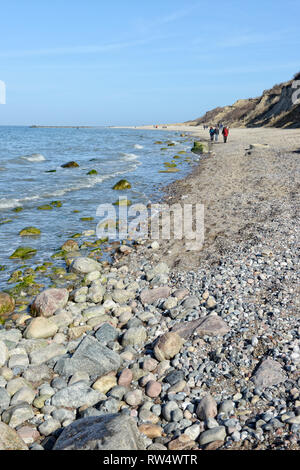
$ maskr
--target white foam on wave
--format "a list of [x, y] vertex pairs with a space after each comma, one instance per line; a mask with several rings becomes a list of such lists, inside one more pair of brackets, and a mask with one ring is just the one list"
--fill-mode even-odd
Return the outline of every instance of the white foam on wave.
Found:
[[136, 149], [143, 149], [144, 147], [143, 146], [139, 144], [135, 144], [134, 147]]
[[25, 156], [22, 156], [21, 158], [31, 162], [38, 162], [45, 161], [46, 159], [43, 155], [38, 153], [39, 154], [33, 154]]
[[16, 199], [9, 199], [4, 198], [0, 199], [0, 209], [5, 209], [12, 208], [20, 206], [20, 204], [18, 200]]
[[129, 161], [135, 160], [139, 158], [139, 156], [133, 153], [123, 153], [124, 159], [124, 160]]
[[5, 199], [7, 198], [0, 199], [0, 210], [11, 209], [16, 207], [20, 207], [24, 202], [34, 200], [53, 197], [62, 196], [67, 193], [83, 189], [87, 189], [91, 188], [104, 181], [134, 170], [138, 166], [139, 162], [135, 162], [135, 163], [125, 170], [118, 171], [105, 175], [92, 176], [76, 184], [66, 188], [47, 193], [41, 193], [37, 195], [27, 197], [18, 199]]
[[[83, 189], [87, 189], [91, 188], [104, 181], [108, 179], [114, 178], [116, 176], [121, 175], [127, 172], [128, 168], [126, 171], [116, 171], [116, 172], [105, 175], [100, 176], [92, 176], [90, 177], [86, 180], [82, 182], [64, 189], [61, 189], [48, 194], [43, 194], [43, 197], [60, 196], [62, 196], [67, 193]], [[134, 168], [133, 168], [129, 170], [131, 172]]]
[[5, 198], [0, 199], [0, 210], [2, 209], [6, 209], [18, 207], [22, 206], [22, 202], [39, 199], [39, 197], [38, 195], [34, 195], [34, 196], [17, 199], [11, 198], [13, 199], [9, 199]]

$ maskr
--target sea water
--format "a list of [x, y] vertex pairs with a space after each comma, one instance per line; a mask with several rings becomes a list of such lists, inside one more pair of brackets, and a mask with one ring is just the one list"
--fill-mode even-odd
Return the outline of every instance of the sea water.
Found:
[[[182, 178], [190, 169], [190, 162], [185, 161], [187, 156], [192, 160], [197, 158], [190, 152], [191, 143], [178, 132], [151, 130], [104, 128], [39, 128], [2, 126], [0, 131], [0, 265], [5, 266], [0, 273], [0, 289], [5, 286], [10, 272], [18, 268], [20, 262], [9, 258], [16, 248], [26, 245], [37, 249], [37, 254], [30, 261], [30, 265], [50, 260], [51, 255], [73, 234], [96, 229], [97, 222], [96, 211], [99, 204], [116, 202], [119, 196], [126, 196], [133, 204], [139, 202], [146, 204], [159, 199], [163, 187], [178, 178]], [[164, 162], [170, 162], [177, 153], [184, 150], [188, 153], [177, 160], [179, 173], [159, 173], [166, 169]], [[28, 226], [33, 226], [42, 230], [39, 237], [19, 237], [19, 231]], [[131, 190], [115, 191], [112, 186], [121, 179], [127, 179], [131, 184]], [[38, 207], [59, 200], [63, 205], [50, 210], [37, 210]], [[79, 168], [62, 168], [62, 165], [71, 161], [78, 162]], [[97, 175], [88, 175], [89, 170], [97, 170]], [[93, 220], [82, 222], [81, 218], [92, 218]], [[19, 207], [23, 208], [19, 213], [14, 210]], [[160, 140], [163, 144], [155, 144]]]

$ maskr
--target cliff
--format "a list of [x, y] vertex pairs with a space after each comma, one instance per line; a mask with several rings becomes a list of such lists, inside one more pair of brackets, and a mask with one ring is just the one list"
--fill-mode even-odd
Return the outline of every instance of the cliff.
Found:
[[300, 104], [293, 104], [292, 96], [295, 95], [296, 89], [292, 87], [294, 80], [300, 80], [300, 73], [295, 75], [293, 80], [276, 85], [272, 88], [263, 92], [262, 96], [255, 98], [243, 99], [236, 101], [232, 106], [219, 107], [207, 112], [203, 117], [185, 123], [191, 125], [196, 126], [205, 124], [212, 125], [219, 123], [223, 123], [231, 127], [259, 127], [264, 126], [269, 127], [300, 128]]

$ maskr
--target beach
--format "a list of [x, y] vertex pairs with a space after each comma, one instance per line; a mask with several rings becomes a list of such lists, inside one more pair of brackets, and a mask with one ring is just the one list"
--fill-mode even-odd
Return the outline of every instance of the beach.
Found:
[[[167, 190], [168, 196], [166, 200], [171, 204], [181, 201], [193, 204], [200, 203], [205, 205], [205, 236], [204, 249], [198, 254], [182, 252], [182, 243], [174, 240], [166, 244], [164, 255], [173, 266], [198, 266], [203, 258], [218, 256], [224, 251], [236, 248], [240, 241], [256, 237], [259, 231], [267, 244], [280, 244], [281, 219], [283, 225], [294, 226], [293, 220], [297, 220], [299, 208], [297, 194], [299, 190], [299, 165], [300, 131], [265, 128], [256, 129], [231, 129], [228, 143], [224, 145], [221, 134], [218, 142], [213, 142], [212, 155], [202, 161], [188, 178], [170, 185]], [[204, 131], [201, 125], [199, 129], [191, 127], [195, 140], [208, 141], [208, 130]], [[168, 126], [168, 130], [191, 131], [189, 126]], [[250, 150], [250, 146], [256, 147]]]
[[[57, 449], [144, 450], [285, 449], [299, 449], [300, 412], [299, 377], [300, 348], [298, 269], [299, 261], [299, 179], [300, 131], [265, 128], [251, 129], [230, 129], [228, 144], [213, 142], [185, 177], [163, 187], [163, 202], [170, 204], [204, 204], [204, 243], [202, 249], [187, 251], [185, 239], [126, 241], [111, 246], [111, 261], [102, 261], [86, 242], [83, 250], [75, 239], [65, 240], [63, 263], [52, 279], [51, 289], [27, 292], [24, 302], [9, 306], [0, 333], [0, 404], [3, 448], [48, 450]], [[192, 149], [194, 139], [208, 144], [208, 131], [184, 125], [159, 126], [158, 131], [178, 132]], [[155, 131], [151, 125], [139, 129]], [[101, 419], [107, 420], [104, 429]], [[44, 264], [45, 272], [51, 267]]]

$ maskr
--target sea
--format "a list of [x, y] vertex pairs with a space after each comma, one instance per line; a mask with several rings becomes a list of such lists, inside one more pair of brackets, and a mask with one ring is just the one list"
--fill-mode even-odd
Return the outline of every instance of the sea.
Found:
[[[69, 238], [76, 233], [85, 233], [96, 229], [98, 221], [96, 214], [97, 208], [100, 204], [115, 203], [122, 194], [133, 203], [157, 202], [162, 196], [164, 187], [178, 178], [182, 178], [191, 171], [191, 167], [198, 159], [191, 151], [192, 141], [178, 132], [163, 130], [149, 130], [117, 128], [50, 128], [11, 126], [0, 126], [0, 289], [5, 287], [9, 274], [18, 268], [21, 261], [10, 259], [10, 255], [20, 246], [29, 246], [36, 249], [37, 253], [30, 261], [30, 267], [52, 259], [51, 255]], [[19, 232], [28, 225], [41, 229], [41, 235], [37, 237], [20, 237]], [[118, 191], [111, 189], [121, 178], [130, 181], [131, 189], [124, 191]], [[179, 152], [176, 162], [178, 173], [160, 173], [167, 170], [166, 164], [170, 163]], [[63, 169], [62, 165], [74, 160], [80, 167]], [[51, 205], [52, 210], [38, 210], [42, 205]], [[96, 170], [97, 174], [87, 175], [92, 170]]]

